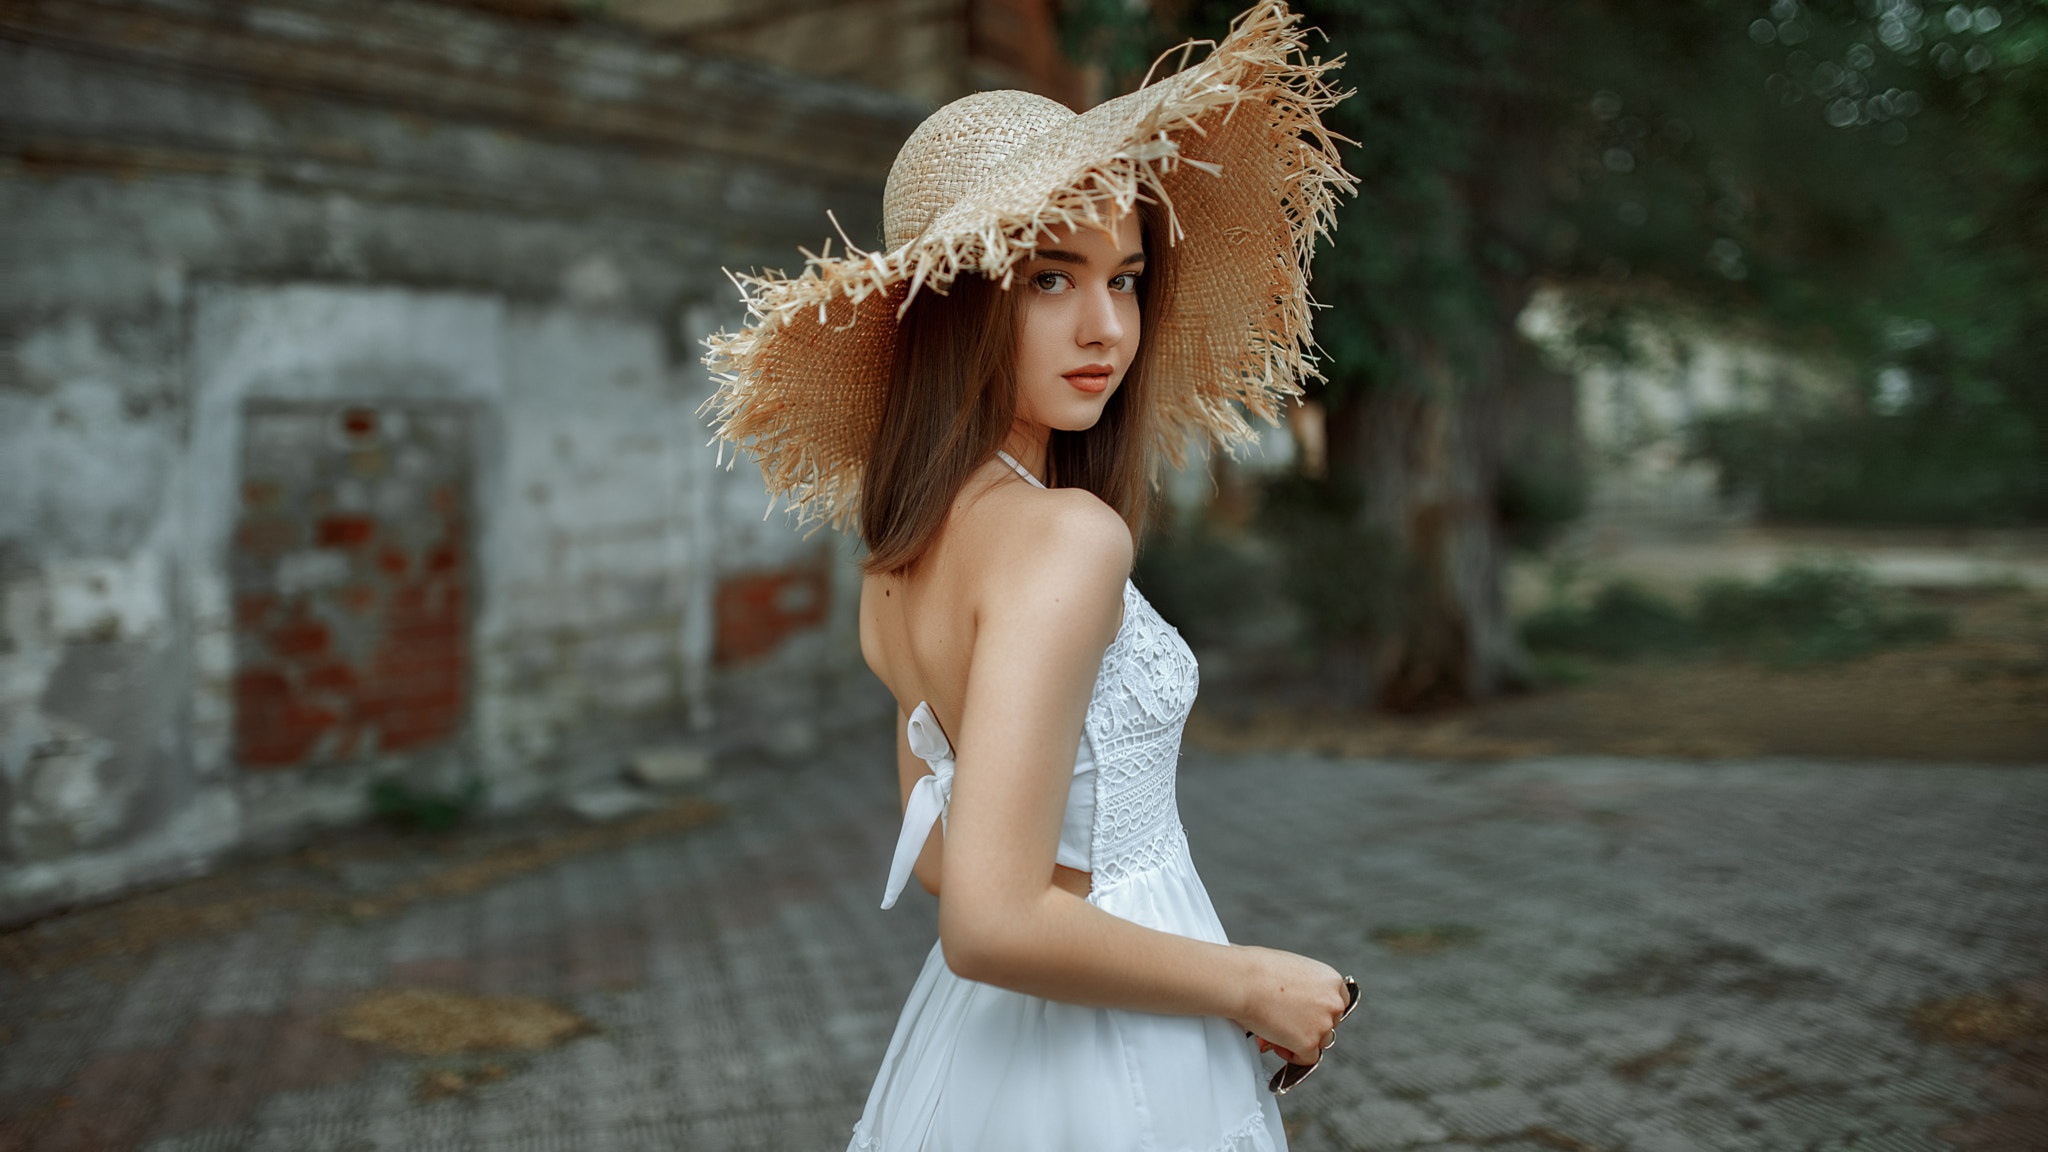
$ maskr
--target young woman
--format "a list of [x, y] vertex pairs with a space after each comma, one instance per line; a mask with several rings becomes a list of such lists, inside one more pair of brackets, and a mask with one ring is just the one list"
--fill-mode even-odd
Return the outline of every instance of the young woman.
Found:
[[1334, 99], [1284, 6], [1271, 1], [1245, 14], [1205, 61], [1079, 117], [1048, 100], [1012, 92], [971, 96], [936, 112], [903, 147], [884, 195], [888, 251], [816, 257], [801, 278], [748, 281], [753, 323], [712, 341], [720, 435], [755, 453], [771, 486], [809, 513], [842, 521], [855, 511], [869, 552], [861, 601], [862, 652], [900, 704], [898, 766], [906, 814], [882, 907], [891, 907], [912, 874], [939, 899], [940, 935], [909, 998], [852, 1141], [853, 1150], [1276, 1150], [1286, 1141], [1256, 1054], [1274, 1048], [1289, 1062], [1269, 1085], [1280, 1092], [1313, 1067], [1356, 998], [1356, 987], [1322, 961], [1228, 942], [1190, 859], [1173, 798], [1179, 736], [1197, 686], [1193, 656], [1127, 579], [1158, 464], [1194, 435], [1226, 443], [1249, 432], [1239, 409], [1269, 417], [1308, 368], [1306, 259], [1348, 182], [1319, 117]]

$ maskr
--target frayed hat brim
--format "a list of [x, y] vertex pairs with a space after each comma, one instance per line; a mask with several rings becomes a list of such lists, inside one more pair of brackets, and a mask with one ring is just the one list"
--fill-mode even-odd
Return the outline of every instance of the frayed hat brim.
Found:
[[[720, 383], [704, 409], [718, 438], [759, 461], [769, 492], [784, 497], [798, 517], [846, 527], [858, 507], [860, 478], [883, 407], [894, 351], [896, 319], [916, 291], [942, 290], [961, 274], [979, 274], [1005, 282], [1050, 229], [1102, 223], [1146, 200], [1164, 209], [1173, 250], [1152, 298], [1165, 304], [1152, 329], [1159, 459], [1178, 465], [1193, 440], [1228, 446], [1255, 437], [1247, 415], [1271, 421], [1317, 370], [1307, 283], [1314, 245], [1331, 231], [1339, 195], [1356, 189], [1321, 118], [1342, 97], [1327, 77], [1341, 62], [1310, 57], [1299, 17], [1274, 0], [1244, 12], [1206, 56], [1159, 80], [1040, 132], [986, 172], [914, 237], [888, 250], [809, 253], [799, 276], [736, 276], [750, 316], [741, 330], [711, 336], [705, 361]], [[1178, 49], [1184, 62], [1202, 45]]]

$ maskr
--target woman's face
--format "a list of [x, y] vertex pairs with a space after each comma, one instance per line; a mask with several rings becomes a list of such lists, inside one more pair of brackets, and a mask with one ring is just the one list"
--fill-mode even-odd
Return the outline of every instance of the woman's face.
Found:
[[1019, 419], [1051, 430], [1078, 431], [1094, 426], [1136, 356], [1140, 332], [1138, 281], [1146, 266], [1139, 217], [1133, 210], [1113, 220], [1108, 230], [1085, 225], [1048, 231], [1046, 240], [1021, 266], [1015, 283], [1020, 291], [1016, 364]]

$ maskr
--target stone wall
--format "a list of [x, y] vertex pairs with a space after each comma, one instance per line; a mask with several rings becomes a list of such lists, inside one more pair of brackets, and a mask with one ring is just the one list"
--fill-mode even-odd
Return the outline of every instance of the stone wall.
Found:
[[857, 235], [872, 234], [887, 164], [924, 109], [899, 97], [704, 56], [611, 27], [521, 19], [468, 7], [387, 0], [43, 0], [0, 11], [0, 552], [0, 922], [204, 868], [227, 853], [362, 817], [372, 780], [439, 789], [481, 777], [492, 806], [517, 807], [615, 776], [631, 751], [687, 738], [733, 752], [764, 743], [796, 753], [836, 726], [873, 721], [889, 707], [860, 666], [849, 602], [857, 587], [844, 543], [793, 532], [746, 466], [719, 470], [695, 410], [709, 391], [697, 340], [740, 317], [722, 267], [779, 266], [828, 235], [828, 207]]

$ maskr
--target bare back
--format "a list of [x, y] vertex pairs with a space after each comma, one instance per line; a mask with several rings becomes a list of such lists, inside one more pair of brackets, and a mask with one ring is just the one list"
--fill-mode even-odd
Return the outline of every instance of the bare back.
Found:
[[[864, 658], [898, 703], [898, 776], [903, 801], [928, 767], [910, 752], [904, 732], [907, 718], [920, 702], [928, 704], [942, 728], [957, 746], [968, 709], [970, 673], [978, 659], [997, 655], [977, 648], [991, 613], [1009, 611], [1019, 574], [1034, 569], [1044, 578], [1044, 567], [1026, 562], [1065, 526], [1084, 520], [1100, 527], [1108, 516], [1120, 530], [1122, 520], [1090, 493], [1069, 489], [1043, 490], [1031, 486], [998, 459], [974, 472], [954, 501], [946, 523], [927, 552], [906, 573], [866, 575], [862, 585], [860, 635]], [[1073, 600], [1098, 657], [1115, 633], [1121, 596], [1105, 627], [1088, 616], [1079, 599]], [[928, 891], [938, 891], [941, 836], [935, 832], [920, 859], [915, 872]], [[1087, 874], [1056, 866], [1053, 881], [1068, 890], [1087, 892]], [[1001, 666], [1031, 659], [1026, 651], [1000, 654]], [[1120, 563], [1128, 571], [1128, 536]], [[1049, 619], [1047, 626], [1058, 627], [1066, 621]]]

